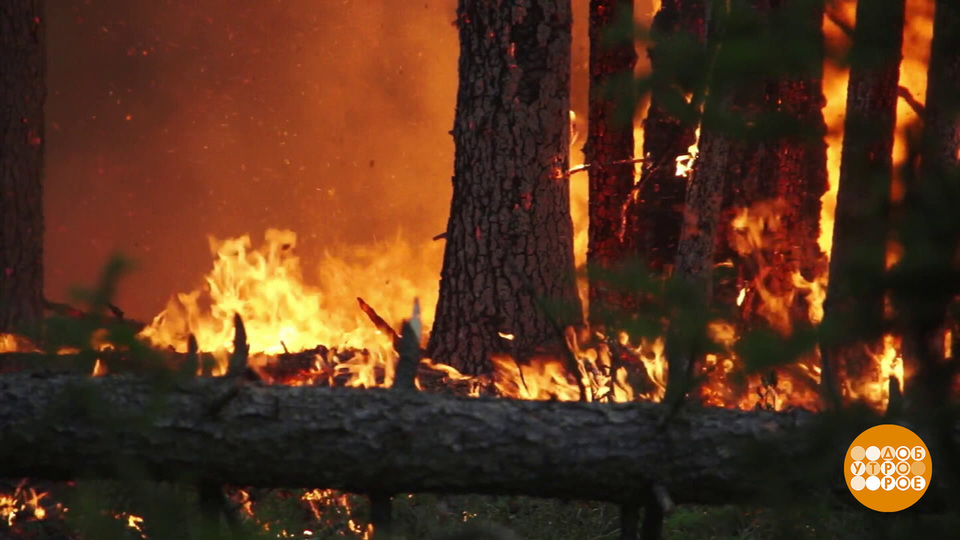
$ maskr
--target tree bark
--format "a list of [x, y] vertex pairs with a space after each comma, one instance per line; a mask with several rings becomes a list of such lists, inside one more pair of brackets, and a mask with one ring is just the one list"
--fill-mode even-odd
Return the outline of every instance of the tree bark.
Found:
[[822, 69], [824, 46], [822, 28], [823, 2], [802, 0], [752, 0], [748, 5], [756, 22], [766, 28], [752, 28], [753, 40], [770, 45], [764, 33], [773, 32], [787, 42], [786, 49], [799, 52], [787, 53], [782, 61], [772, 60], [758, 68], [758, 73], [741, 84], [734, 99], [734, 107], [741, 118], [744, 135], [732, 143], [733, 158], [729, 162], [726, 185], [715, 263], [732, 262], [736, 272], [716, 281], [713, 300], [721, 305], [738, 306], [741, 327], [768, 326], [788, 335], [797, 325], [808, 325], [811, 311], [804, 292], [798, 290], [794, 276], [799, 272], [809, 283], [826, 272], [826, 258], [818, 246], [821, 199], [827, 188], [825, 126], [822, 111], [825, 101], [822, 91]]
[[924, 111], [925, 140], [923, 161], [928, 171], [943, 174], [957, 173], [960, 167], [960, 98], [957, 94], [957, 89], [960, 82], [960, 6], [948, 0], [937, 0], [935, 9], [934, 28], [928, 74], [926, 102]]
[[654, 46], [647, 50], [653, 72], [653, 85], [650, 104], [644, 124], [644, 162], [636, 199], [628, 203], [626, 240], [634, 256], [646, 262], [652, 270], [658, 273], [668, 272], [674, 266], [683, 220], [687, 178], [676, 174], [677, 157], [687, 154], [689, 147], [696, 142], [695, 124], [679, 117], [675, 109], [685, 98], [684, 93], [693, 92], [687, 81], [677, 80], [674, 59], [658, 48], [670, 45], [675, 46], [685, 37], [702, 44], [705, 38], [705, 0], [664, 0], [654, 19], [651, 28]]
[[46, 69], [43, 2], [39, 0], [19, 0], [0, 4], [0, 122], [3, 137], [0, 143], [0, 332], [21, 334], [34, 339], [39, 338], [43, 320], [43, 222], [42, 184], [44, 145], [44, 131], [45, 73]]
[[[672, 411], [677, 410], [693, 387], [693, 383], [702, 351], [697, 350], [700, 336], [690, 333], [699, 331], [692, 322], [699, 313], [705, 312], [713, 291], [713, 271], [724, 200], [728, 190], [727, 176], [737, 157], [737, 144], [730, 132], [743, 82], [726, 74], [718, 75], [714, 72], [709, 74], [709, 87], [701, 121], [701, 134], [698, 144], [699, 152], [686, 191], [682, 225], [673, 275], [677, 281], [689, 288], [690, 298], [671, 319], [666, 339], [665, 353], [668, 363], [668, 383], [663, 400]], [[713, 13], [706, 21], [708, 55], [717, 59], [723, 58], [724, 20], [728, 14], [724, 13]], [[722, 7], [722, 2], [712, 2], [708, 5], [711, 9]]]
[[452, 200], [436, 315], [428, 349], [431, 358], [472, 374], [491, 370], [490, 356], [501, 352], [522, 357], [542, 345], [563, 345], [562, 326], [581, 324], [581, 307], [576, 286], [569, 195], [569, 100], [571, 37], [571, 10], [569, 0], [520, 0], [499, 3], [461, 0], [458, 9], [460, 40], [460, 78], [454, 127], [455, 157]]
[[654, 485], [664, 488], [675, 503], [769, 503], [773, 500], [795, 500], [834, 488], [845, 494], [841, 470], [845, 448], [865, 425], [844, 425], [826, 433], [816, 415], [800, 411], [785, 413], [707, 409], [683, 413], [659, 431], [660, 405], [647, 403], [609, 404], [461, 398], [402, 391], [247, 385], [235, 392], [235, 381], [222, 378], [197, 378], [166, 386], [151, 378], [131, 376], [94, 378], [65, 375], [42, 378], [26, 374], [0, 376], [0, 477], [26, 477], [65, 480], [86, 476], [117, 478], [136, 470], [161, 480], [188, 482], [200, 477], [211, 483], [246, 486], [332, 488], [361, 493], [395, 494], [416, 492], [506, 494], [618, 502], [644, 501]]
[[789, 119], [797, 131], [784, 137], [779, 141], [776, 186], [777, 199], [784, 201], [785, 212], [780, 216], [781, 230], [776, 247], [768, 258], [779, 271], [776, 280], [780, 289], [775, 291], [785, 297], [792, 297], [793, 301], [788, 310], [792, 327], [809, 325], [811, 314], [806, 295], [797, 293], [792, 277], [796, 271], [808, 282], [813, 282], [827, 271], [828, 260], [819, 247], [821, 199], [828, 189], [826, 129], [823, 111], [826, 101], [822, 90], [824, 51], [823, 18], [825, 6], [823, 0], [808, 2], [801, 0], [778, 0], [777, 8], [797, 17], [791, 17], [797, 39], [810, 54], [810, 63], [796, 73], [785, 76], [778, 84], [779, 112]]
[[589, 27], [590, 52], [589, 59], [590, 82], [589, 87], [589, 132], [584, 151], [589, 173], [589, 232], [587, 262], [590, 275], [589, 304], [591, 322], [598, 325], [618, 303], [617, 295], [606, 286], [600, 276], [623, 259], [624, 250], [620, 235], [623, 225], [623, 208], [634, 183], [633, 97], [629, 91], [637, 58], [633, 41], [633, 0], [591, 0]]
[[[923, 112], [923, 133], [919, 148], [910, 148], [908, 165], [903, 175], [905, 190], [901, 208], [900, 242], [904, 249], [892, 272], [890, 295], [897, 322], [897, 330], [903, 337], [903, 356], [913, 362], [916, 370], [907, 387], [907, 398], [923, 406], [927, 415], [938, 428], [939, 442], [947, 451], [939, 469], [956, 485], [960, 485], [960, 446], [951, 437], [952, 418], [943, 405], [958, 388], [960, 323], [958, 319], [957, 254], [960, 247], [960, 222], [954, 218], [956, 201], [960, 198], [960, 97], [957, 92], [960, 75], [960, 7], [956, 2], [938, 1], [936, 5], [930, 61], [928, 68], [926, 103]], [[944, 352], [945, 332], [952, 332], [952, 351]]]
[[[838, 335], [850, 336], [851, 341], [828, 343], [821, 347], [824, 391], [835, 406], [840, 395], [839, 380], [871, 382], [874, 378], [870, 370], [874, 363], [870, 354], [862, 345], [863, 340], [876, 341], [881, 333], [884, 315], [883, 275], [885, 270], [891, 185], [893, 173], [892, 152], [896, 119], [897, 96], [906, 0], [863, 0], [857, 4], [856, 24], [851, 52], [846, 114], [827, 296], [824, 306], [824, 327], [837, 329]], [[854, 387], [852, 392], [859, 394], [860, 388]]]

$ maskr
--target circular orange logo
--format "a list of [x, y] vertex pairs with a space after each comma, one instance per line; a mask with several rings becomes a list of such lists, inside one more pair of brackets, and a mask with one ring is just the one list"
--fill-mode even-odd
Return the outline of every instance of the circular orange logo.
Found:
[[867, 508], [882, 512], [894, 512], [903, 510], [911, 506], [921, 498], [929, 485], [932, 472], [932, 461], [926, 445], [913, 431], [898, 425], [884, 424], [867, 429], [856, 438], [849, 448], [844, 461], [844, 473], [847, 485], [854, 497]]

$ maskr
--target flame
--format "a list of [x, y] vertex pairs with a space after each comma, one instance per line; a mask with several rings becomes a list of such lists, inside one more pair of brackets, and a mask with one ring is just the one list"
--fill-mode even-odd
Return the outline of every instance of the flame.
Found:
[[700, 126], [698, 126], [695, 132], [695, 142], [689, 146], [686, 154], [681, 155], [676, 158], [676, 176], [688, 178], [693, 169], [694, 164], [697, 158], [699, 151]]
[[108, 374], [108, 370], [105, 365], [101, 361], [98, 357], [95, 362], [92, 372], [91, 376], [96, 377], [100, 377]]
[[[292, 230], [269, 229], [262, 245], [255, 248], [249, 235], [208, 241], [214, 264], [198, 288], [175, 296], [140, 336], [154, 346], [186, 352], [188, 336], [193, 334], [201, 351], [218, 354], [223, 364], [232, 346], [234, 313], [244, 320], [252, 356], [262, 363], [279, 354], [309, 351], [323, 344], [325, 350], [314, 352], [310, 369], [281, 381], [287, 384], [333, 384], [366, 387], [391, 384], [395, 357], [391, 337], [380, 332], [356, 306], [355, 298], [360, 295], [389, 322], [397, 323], [407, 316], [414, 297], [423, 299], [425, 328], [431, 326], [442, 242], [413, 245], [400, 236], [376, 245], [354, 247], [349, 256], [324, 255], [316, 275], [307, 275], [296, 252], [298, 237]], [[660, 400], [666, 380], [666, 363], [662, 338], [636, 340], [624, 335], [612, 343], [600, 339], [583, 346], [574, 339], [568, 344], [577, 370], [563, 359], [543, 354], [521, 361], [505, 356], [494, 357], [494, 387], [503, 395], [525, 399], [579, 399], [581, 383], [591, 400]], [[771, 199], [737, 210], [731, 223], [729, 242], [741, 256], [757, 258], [757, 275], [740, 286], [735, 304], [744, 308], [755, 304], [757, 314], [784, 335], [792, 332], [796, 323], [790, 309], [798, 295], [806, 298], [808, 323], [822, 320], [827, 275], [807, 279], [794, 269], [771, 284], [771, 267], [762, 254], [772, 248], [782, 227], [783, 201]], [[739, 384], [731, 379], [739, 371], [739, 360], [729, 351], [707, 357], [705, 398], [707, 402], [724, 406], [776, 408], [819, 401], [808, 392], [811, 383], [819, 380], [819, 371], [808, 361], [778, 373], [778, 377], [751, 376]], [[819, 245], [830, 253], [846, 93], [847, 72], [827, 61], [824, 74], [830, 190], [824, 195]], [[910, 0], [902, 82], [917, 97], [925, 91], [925, 64], [931, 24], [929, 7], [917, 0]], [[588, 174], [571, 175], [571, 205], [577, 266], [585, 264], [588, 233]], [[577, 114], [570, 111], [572, 168], [583, 164], [581, 131]], [[714, 321], [709, 328], [715, 340], [730, 350], [737, 335], [730, 322]], [[474, 380], [449, 367], [425, 359], [420, 367], [456, 382]], [[896, 343], [887, 341], [877, 361], [882, 373], [895, 373]], [[696, 141], [676, 162], [676, 174], [687, 177], [698, 155]], [[32, 344], [12, 335], [0, 335], [0, 351], [37, 349]], [[835, 25], [825, 21], [826, 39], [841, 42], [846, 39]], [[843, 18], [853, 21], [854, 3], [840, 2], [837, 9]], [[885, 389], [882, 379], [867, 397], [882, 402]], [[643, 139], [642, 123], [635, 127], [636, 154], [641, 155]], [[900, 101], [897, 118], [903, 123], [913, 112]], [[93, 336], [92, 345], [100, 351], [108, 347], [102, 336]], [[902, 160], [903, 136], [898, 132], [896, 158]], [[92, 375], [105, 375], [105, 365], [98, 361]], [[647, 386], [637, 387], [631, 377], [645, 379]], [[586, 282], [579, 283], [586, 310]], [[501, 333], [502, 339], [513, 340], [513, 334]]]
[[6, 333], [0, 333], [0, 353], [19, 352], [42, 352], [30, 339], [16, 334]]
[[808, 307], [807, 317], [810, 322], [819, 322], [823, 315], [823, 302], [826, 296], [826, 273], [816, 276], [812, 281], [808, 280], [796, 269], [790, 271], [786, 283], [776, 284], [778, 290], [773, 290], [767, 282], [773, 267], [764, 259], [764, 249], [776, 248], [776, 242], [781, 241], [781, 217], [785, 210], [784, 200], [777, 199], [769, 201], [761, 201], [748, 208], [739, 208], [731, 222], [729, 241], [732, 247], [743, 257], [755, 257], [759, 270], [748, 286], [740, 289], [736, 305], [742, 306], [749, 292], [761, 298], [757, 311], [771, 326], [786, 335], [791, 333], [795, 322], [790, 311], [798, 294], [803, 295]]
[[26, 486], [26, 482], [21, 482], [15, 489], [13, 493], [7, 494], [0, 493], [0, 521], [10, 527], [23, 516], [27, 519], [43, 520], [46, 516], [46, 510], [40, 505], [40, 501], [48, 496], [46, 492], [38, 492], [34, 489]]
[[435, 271], [430, 268], [440, 255], [441, 244], [433, 243], [414, 249], [399, 237], [391, 242], [354, 250], [349, 258], [326, 255], [320, 265], [317, 285], [310, 284], [304, 276], [299, 257], [294, 253], [298, 236], [293, 231], [272, 229], [266, 232], [264, 246], [253, 249], [249, 235], [224, 240], [208, 239], [214, 260], [212, 269], [204, 279], [204, 285], [188, 293], [179, 293], [140, 335], [156, 347], [171, 347], [180, 352], [186, 352], [188, 335], [193, 334], [201, 351], [217, 352], [232, 350], [234, 312], [243, 317], [251, 354], [274, 355], [285, 352], [311, 349], [319, 344], [340, 348], [368, 349], [380, 361], [392, 351], [391, 339], [377, 330], [357, 307], [355, 298], [360, 295], [389, 320], [399, 321], [407, 313], [415, 297], [419, 296], [429, 308], [422, 313], [423, 325], [431, 325], [436, 296], [435, 285], [426, 285]]
[[863, 400], [872, 405], [880, 411], [886, 410], [889, 400], [889, 383], [891, 377], [896, 377], [902, 394], [905, 381], [904, 363], [900, 351], [900, 338], [888, 334], [883, 337], [881, 350], [877, 353], [868, 350], [875, 362], [872, 380], [854, 382], [848, 380], [844, 381], [846, 391], [850, 398]]
[[114, 518], [125, 523], [128, 528], [137, 532], [140, 537], [144, 539], [149, 538], [143, 528], [144, 519], [142, 517], [132, 514], [123, 512], [125, 513], [118, 513], [113, 515]]
[[569, 380], [567, 370], [560, 359], [552, 356], [534, 357], [528, 365], [523, 366], [510, 356], [502, 355], [496, 355], [491, 358], [494, 367], [495, 377], [495, 386], [501, 394], [528, 400], [547, 400], [554, 399], [564, 401], [575, 401], [579, 399], [579, 390], [575, 383]]

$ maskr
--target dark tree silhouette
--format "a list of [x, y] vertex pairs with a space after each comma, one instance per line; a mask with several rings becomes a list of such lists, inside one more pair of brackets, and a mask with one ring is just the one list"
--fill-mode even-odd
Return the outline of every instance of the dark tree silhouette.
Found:
[[44, 145], [44, 129], [45, 73], [46, 69], [43, 2], [39, 0], [18, 0], [0, 4], [0, 129], [4, 130], [0, 148], [0, 332], [14, 332], [35, 338], [39, 338], [43, 317], [43, 240], [44, 226], [42, 196], [42, 184]]
[[664, 0], [654, 18], [651, 29], [653, 45], [648, 51], [652, 69], [650, 106], [644, 124], [644, 140], [643, 151], [645, 159], [635, 200], [630, 201], [627, 210], [627, 227], [625, 238], [632, 255], [643, 260], [656, 272], [662, 272], [672, 267], [675, 261], [683, 217], [684, 200], [687, 186], [687, 178], [676, 175], [676, 159], [687, 153], [690, 146], [696, 142], [695, 123], [689, 118], [681, 118], [678, 109], [686, 108], [683, 94], [692, 92], [691, 82], [679, 75], [678, 49], [684, 41], [702, 44], [704, 39], [705, 0]]
[[893, 174], [892, 156], [905, 10], [905, 0], [863, 0], [858, 2], [852, 48], [850, 54], [850, 72], [838, 195], [835, 216], [828, 290], [824, 306], [824, 326], [844, 336], [843, 342], [829, 340], [821, 347], [823, 388], [833, 406], [837, 406], [840, 394], [839, 377], [845, 374], [848, 381], [866, 381], [872, 379], [869, 369], [873, 364], [872, 357], [861, 343], [848, 346], [854, 340], [876, 341], [882, 331], [884, 312], [882, 281], [885, 268], [891, 186]]

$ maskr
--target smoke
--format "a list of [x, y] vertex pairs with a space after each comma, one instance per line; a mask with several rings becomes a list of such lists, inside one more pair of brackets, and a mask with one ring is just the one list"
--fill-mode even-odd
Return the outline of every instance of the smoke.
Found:
[[[47, 297], [61, 300], [71, 285], [92, 283], [110, 253], [119, 250], [139, 261], [138, 269], [123, 285], [118, 303], [135, 318], [147, 319], [161, 309], [172, 293], [194, 288], [212, 263], [206, 235], [222, 238], [250, 233], [256, 243], [268, 227], [290, 228], [300, 234], [297, 248], [308, 268], [325, 250], [346, 251], [346, 246], [395, 239], [398, 230], [415, 245], [445, 230], [451, 187], [453, 144], [450, 136], [456, 95], [458, 47], [454, 0], [395, 1], [283, 0], [160, 0], [48, 0], [47, 7], [49, 59], [48, 74], [46, 195], [46, 237]], [[575, 0], [573, 107], [585, 122], [587, 48], [586, 31], [587, 0]], [[651, 11], [640, 1], [638, 14]]]

